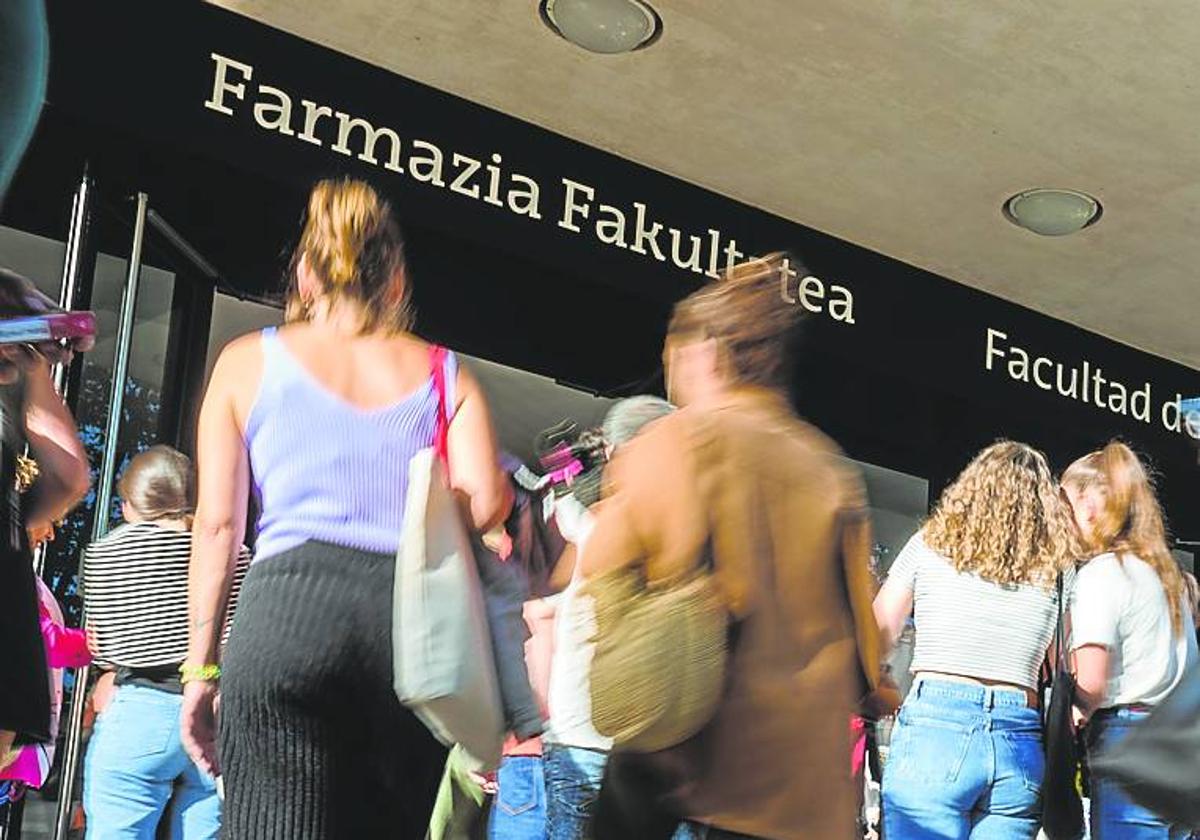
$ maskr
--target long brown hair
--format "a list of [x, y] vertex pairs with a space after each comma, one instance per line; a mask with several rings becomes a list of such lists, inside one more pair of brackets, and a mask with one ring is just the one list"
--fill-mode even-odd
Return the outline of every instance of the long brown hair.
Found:
[[403, 240], [390, 205], [366, 182], [348, 179], [320, 181], [312, 188], [299, 242], [292, 256], [285, 319], [290, 322], [309, 320], [309, 306], [300, 293], [297, 271], [302, 257], [321, 281], [323, 294], [332, 302], [341, 300], [355, 303], [360, 313], [359, 329], [363, 334], [380, 330], [391, 335], [410, 329], [413, 321], [410, 290], [406, 275]]
[[1095, 554], [1113, 552], [1120, 558], [1124, 554], [1130, 554], [1149, 564], [1157, 573], [1168, 601], [1173, 631], [1178, 635], [1183, 629], [1182, 607], [1185, 585], [1182, 573], [1168, 546], [1166, 526], [1150, 475], [1137, 455], [1124, 443], [1112, 441], [1103, 448], [1078, 459], [1063, 473], [1062, 484], [1081, 492], [1097, 490], [1102, 500], [1101, 511], [1090, 534], [1083, 535], [1087, 548]]
[[1023, 443], [1002, 440], [982, 450], [943, 493], [923, 529], [923, 538], [930, 548], [947, 558], [957, 571], [972, 573], [997, 584], [1030, 584], [1052, 588], [1059, 573], [1073, 565], [1079, 553], [1070, 513], [1043, 453]]
[[806, 271], [798, 261], [784, 252], [777, 252], [730, 267], [719, 281], [710, 283], [676, 304], [668, 329], [670, 338], [716, 339], [730, 376], [736, 383], [778, 388], [785, 386], [787, 378], [787, 341], [803, 314], [802, 308], [782, 301], [779, 292], [779, 282], [785, 258], [802, 277]]

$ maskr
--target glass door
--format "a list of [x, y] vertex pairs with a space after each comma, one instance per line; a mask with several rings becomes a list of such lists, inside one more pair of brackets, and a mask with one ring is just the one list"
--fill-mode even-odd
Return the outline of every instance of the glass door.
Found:
[[[116, 476], [133, 455], [158, 442], [190, 450], [195, 409], [203, 382], [210, 316], [217, 273], [157, 211], [148, 195], [104, 196], [86, 176], [78, 194], [66, 243], [15, 229], [0, 227], [0, 263], [34, 280], [41, 290], [69, 308], [90, 309], [97, 315], [97, 346], [57, 375], [76, 420], [92, 471], [92, 491], [58, 528], [55, 538], [37, 557], [37, 567], [62, 607], [68, 626], [81, 627], [85, 615], [79, 584], [80, 557], [87, 544], [119, 522], [120, 511], [114, 488]], [[64, 696], [52, 771], [42, 790], [28, 790], [13, 806], [0, 806], [0, 840], [62, 840], [83, 836], [82, 759], [94, 715], [86, 699], [96, 676], [93, 668], [63, 673]]]
[[[142, 194], [100, 207], [99, 245], [92, 285], [92, 309], [96, 312], [99, 337], [95, 349], [81, 360], [73, 402], [81, 437], [92, 465], [93, 490], [65, 524], [46, 557], [44, 575], [78, 627], [86, 618], [79, 582], [80, 559], [85, 546], [121, 522], [121, 510], [114, 483], [132, 456], [159, 442], [191, 450], [192, 407], [203, 384], [205, 346], [217, 273], [154, 208], [150, 196]], [[54, 840], [83, 837], [84, 817], [80, 803], [83, 788], [82, 761], [96, 713], [92, 692], [102, 668], [84, 669], [69, 675], [69, 694], [64, 703], [54, 786], [40, 798], [55, 809]]]

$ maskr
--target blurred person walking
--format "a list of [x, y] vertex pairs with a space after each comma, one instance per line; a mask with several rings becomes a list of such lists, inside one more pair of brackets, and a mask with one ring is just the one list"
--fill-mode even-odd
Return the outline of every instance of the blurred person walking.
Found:
[[[587, 836], [594, 803], [598, 795], [612, 740], [597, 733], [591, 719], [590, 672], [596, 621], [590, 596], [580, 592], [583, 581], [580, 563], [593, 523], [593, 509], [600, 500], [602, 463], [594, 467], [595, 475], [582, 474], [572, 484], [570, 493], [556, 500], [554, 515], [559, 530], [573, 547], [556, 573], [570, 582], [556, 600], [555, 639], [549, 686], [549, 724], [544, 738], [547, 799], [547, 835], [550, 840], [584, 840]], [[602, 439], [610, 454], [624, 446], [649, 424], [674, 410], [670, 403], [656, 397], [640, 396], [620, 400], [610, 409], [603, 422]]]
[[[409, 461], [434, 441], [441, 406], [433, 375], [434, 359], [443, 367], [448, 422], [449, 478], [476, 528], [483, 532], [504, 521], [511, 502], [485, 397], [453, 353], [440, 353], [410, 333], [412, 315], [402, 240], [389, 205], [365, 182], [323, 181], [314, 186], [293, 264], [286, 326], [237, 339], [221, 353], [205, 398], [199, 429], [199, 497], [193, 546], [190, 594], [191, 638], [185, 670], [184, 739], [192, 758], [211, 773], [223, 773], [227, 840], [320, 840], [379, 836], [420, 837], [427, 828], [446, 752], [414, 714], [400, 705], [393, 690], [392, 599], [395, 558], [402, 528]], [[252, 487], [261, 503], [256, 551], [227, 650], [218, 665], [218, 633]], [[221, 696], [219, 751], [216, 728], [218, 677]]]
[[[82, 563], [83, 589], [90, 634], [98, 662], [115, 675], [115, 693], [96, 721], [84, 764], [84, 800], [88, 840], [154, 840], [158, 826], [165, 821], [170, 840], [213, 840], [219, 833], [221, 808], [214, 780], [191, 762], [180, 741], [180, 714], [183, 700], [180, 670], [188, 645], [187, 596], [192, 521], [195, 507], [195, 480], [191, 459], [169, 446], [156, 445], [133, 457], [117, 484], [125, 523], [85, 550]], [[232, 617], [250, 554], [243, 546], [238, 553], [227, 613]]]
[[[48, 740], [51, 735], [51, 707], [45, 647], [39, 620], [39, 600], [32, 563], [31, 545], [53, 534], [54, 523], [62, 520], [86, 494], [90, 486], [90, 469], [74, 420], [55, 389], [50, 372], [51, 364], [69, 361], [72, 350], [87, 351], [93, 340], [80, 339], [70, 348], [53, 341], [34, 346], [6, 344], [0, 347], [0, 582], [0, 637], [6, 641], [0, 664], [0, 769], [16, 760], [22, 746]], [[0, 317], [37, 315], [60, 310], [26, 278], [0, 268]]]
[[1024, 444], [1004, 441], [982, 450], [943, 493], [931, 517], [898, 555], [874, 604], [881, 628], [890, 639], [898, 638], [911, 614], [915, 617], [914, 682], [895, 723], [882, 785], [884, 835], [891, 840], [956, 837], [995, 840], [1032, 840], [1041, 826], [1041, 793], [1045, 771], [1043, 728], [1037, 694], [1040, 670], [1055, 633], [1059, 611], [1058, 578], [1069, 593], [1076, 550], [1070, 513], [1042, 453]]
[[[1148, 472], [1131, 448], [1116, 441], [1075, 461], [1061, 478], [1090, 558], [1079, 572], [1071, 614], [1079, 716], [1086, 723], [1085, 738], [1089, 754], [1112, 751], [1171, 693], [1198, 659], [1192, 612], [1182, 571], [1167, 547], [1165, 523]], [[1189, 834], [1130, 799], [1112, 780], [1093, 776], [1091, 790], [1091, 833], [1094, 840], [1177, 840]]]
[[664, 354], [669, 398], [682, 409], [657, 421], [615, 456], [606, 475], [607, 492], [583, 556], [583, 574], [592, 580], [620, 569], [639, 569], [650, 588], [692, 575], [710, 563], [729, 622], [726, 676], [714, 717], [695, 737], [654, 754], [612, 753], [595, 810], [593, 833], [598, 840], [669, 837], [683, 819], [696, 836], [826, 840], [853, 835], [858, 797], [847, 765], [853, 741], [847, 723], [862, 698], [877, 684], [881, 655], [878, 630], [871, 611], [870, 528], [862, 477], [831, 440], [797, 417], [786, 399], [788, 344], [799, 310], [778, 303], [778, 283], [785, 255], [777, 254], [730, 268], [725, 277], [678, 303], [671, 320]]

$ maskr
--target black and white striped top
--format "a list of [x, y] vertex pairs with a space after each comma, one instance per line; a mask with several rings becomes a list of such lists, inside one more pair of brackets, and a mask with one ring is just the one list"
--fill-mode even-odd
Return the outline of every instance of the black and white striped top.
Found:
[[[86, 549], [83, 560], [83, 585], [87, 619], [97, 651], [96, 662], [101, 665], [144, 668], [177, 664], [185, 660], [188, 638], [187, 591], [192, 534], [148, 522], [122, 525]], [[226, 636], [250, 559], [249, 550], [243, 547], [233, 581], [225, 631]]]
[[[886, 586], [904, 586], [912, 592], [916, 633], [911, 671], [951, 674], [1037, 689], [1040, 668], [1056, 629], [1058, 614], [1058, 595], [1055, 587], [997, 584], [970, 573], [957, 571], [947, 559], [927, 546], [920, 531], [910, 539], [889, 570]], [[1064, 575], [1064, 591], [1069, 594], [1074, 581], [1073, 571]]]

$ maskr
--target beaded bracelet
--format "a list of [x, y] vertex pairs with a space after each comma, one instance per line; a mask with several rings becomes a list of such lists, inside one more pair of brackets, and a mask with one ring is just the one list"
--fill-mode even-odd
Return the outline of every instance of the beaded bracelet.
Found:
[[220, 678], [221, 672], [220, 666], [215, 664], [207, 664], [209, 665], [196, 666], [182, 665], [179, 670], [182, 684], [199, 681], [204, 682], [211, 682], [216, 681]]

